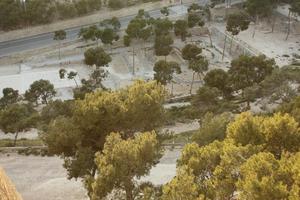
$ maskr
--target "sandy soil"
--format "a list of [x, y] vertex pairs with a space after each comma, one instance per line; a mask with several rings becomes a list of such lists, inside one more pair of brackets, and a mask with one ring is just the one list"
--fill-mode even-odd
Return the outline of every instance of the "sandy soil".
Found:
[[[248, 46], [265, 55], [270, 58], [274, 58], [278, 66], [282, 67], [283, 66], [292, 64], [294, 60], [297, 60], [295, 56], [300, 55], [300, 39], [299, 30], [294, 28], [294, 26], [300, 26], [300, 24], [292, 24], [292, 31], [290, 35], [288, 40], [285, 40], [286, 36], [286, 21], [287, 19], [281, 16], [281, 18], [278, 17], [275, 27], [275, 31], [271, 34], [271, 27], [270, 22], [262, 21], [257, 27], [254, 39], [252, 36], [255, 26], [254, 24], [251, 24], [248, 30], [242, 32], [236, 37]], [[224, 32], [225, 28], [225, 24], [214, 24], [212, 25], [223, 32]]]
[[63, 161], [56, 157], [51, 157], [21, 156], [16, 154], [12, 154], [9, 156], [0, 154], [0, 164], [5, 170], [7, 174], [15, 184], [17, 189], [25, 200], [62, 200], [66, 199], [79, 200], [83, 200], [87, 199], [84, 189], [80, 181], [70, 180], [66, 179], [66, 172], [62, 165]]
[[[15, 57], [0, 59], [0, 90], [6, 87], [11, 87], [17, 89], [23, 95], [33, 81], [41, 79], [45, 79], [50, 81], [60, 91], [56, 98], [68, 99], [72, 97], [68, 89], [76, 86], [74, 80], [60, 79], [58, 73], [59, 69], [64, 68], [68, 70], [77, 71], [78, 75], [75, 80], [80, 84], [80, 79], [88, 77], [91, 71], [91, 68], [83, 64], [83, 54], [86, 48], [77, 48], [85, 43], [81, 42], [76, 42], [61, 48], [62, 56], [60, 60], [58, 58], [58, 53], [56, 48], [49, 48], [41, 51], [37, 50], [30, 53], [26, 51], [23, 55], [19, 55], [22, 62], [18, 64], [14, 64], [16, 61]], [[113, 60], [106, 69], [110, 73], [104, 82], [104, 86], [115, 89], [131, 84], [133, 80], [138, 79], [148, 80], [153, 78], [153, 67], [155, 62], [161, 59], [166, 59], [163, 57], [157, 57], [153, 55], [152, 43], [147, 43], [143, 46], [148, 50], [140, 50], [141, 46], [135, 47], [135, 66], [133, 71], [133, 55], [132, 48], [123, 48], [121, 42], [117, 42], [112, 49], [105, 47], [107, 52], [111, 54]], [[174, 43], [176, 47], [167, 58], [168, 61], [175, 61], [179, 63], [182, 69], [182, 74], [174, 75], [174, 95], [181, 95], [188, 94], [191, 82], [193, 72], [188, 69], [188, 63], [181, 58], [180, 51], [186, 43], [177, 38]], [[207, 37], [201, 38], [198, 36], [193, 39], [194, 42], [207, 49], [204, 52], [210, 60], [210, 66], [212, 69], [218, 67], [218, 63], [221, 66], [218, 60], [221, 55], [213, 49], [209, 50], [206, 43], [201, 42], [201, 40], [207, 40]], [[193, 90], [193, 94], [202, 84], [201, 77], [196, 75]], [[171, 92], [171, 83], [166, 87]], [[213, 53], [214, 58], [211, 57]]]
[[163, 132], [166, 131], [167, 131], [171, 132], [175, 134], [179, 134], [185, 132], [197, 130], [201, 127], [200, 126], [198, 122], [198, 120], [194, 120], [194, 121], [187, 123], [180, 123], [178, 122], [174, 125], [165, 127], [164, 129], [163, 127]]
[[[7, 174], [14, 183], [17, 189], [25, 200], [63, 200], [67, 199], [74, 200], [84, 200], [88, 199], [85, 193], [85, 191], [80, 181], [70, 180], [66, 179], [66, 171], [62, 166], [63, 161], [59, 158], [55, 157], [23, 156], [15, 154], [11, 154], [10, 156], [0, 154], [0, 166], [4, 168]], [[171, 180], [176, 175], [176, 161], [180, 155], [180, 149], [176, 149], [172, 151], [166, 151], [159, 164], [158, 164], [153, 168], [148, 176], [142, 178], [141, 181], [150, 181], [156, 184], [163, 184]]]

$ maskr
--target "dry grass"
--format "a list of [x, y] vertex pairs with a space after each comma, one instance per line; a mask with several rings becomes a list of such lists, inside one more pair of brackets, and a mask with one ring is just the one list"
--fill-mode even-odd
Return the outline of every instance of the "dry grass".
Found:
[[1, 167], [0, 169], [0, 199], [3, 200], [22, 200], [22, 198], [18, 192], [16, 191], [15, 187], [10, 180], [6, 175], [3, 169]]

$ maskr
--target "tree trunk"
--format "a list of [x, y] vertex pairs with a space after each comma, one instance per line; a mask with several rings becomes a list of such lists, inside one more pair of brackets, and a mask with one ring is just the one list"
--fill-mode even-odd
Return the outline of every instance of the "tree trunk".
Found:
[[273, 17], [272, 28], [271, 33], [273, 33], [275, 28], [276, 20], [276, 15], [274, 12]]
[[254, 38], [256, 33], [256, 30], [259, 18], [260, 17], [256, 16], [255, 23], [254, 32], [253, 30], [252, 38]]
[[133, 50], [133, 71], [132, 72], [134, 76], [135, 74], [135, 53], [134, 46], [132, 52]]
[[133, 187], [132, 183], [130, 183], [126, 185], [125, 188], [126, 196], [126, 200], [134, 200], [133, 195]]
[[250, 110], [251, 106], [250, 108], [250, 102], [247, 98], [247, 110]]
[[190, 94], [192, 94], [192, 92], [194, 81], [195, 72], [193, 72], [193, 75], [190, 89]]
[[78, 88], [78, 84], [76, 80], [76, 77], [74, 77], [74, 81], [75, 83], [77, 88]]
[[222, 62], [224, 60], [225, 52], [226, 47], [227, 35], [225, 30], [225, 37], [223, 50], [222, 57]]
[[15, 135], [13, 147], [14, 146], [15, 148], [17, 140], [19, 132], [16, 132]]
[[59, 60], [61, 60], [61, 41], [59, 39]]
[[172, 81], [171, 81], [171, 96], [173, 96], [173, 90], [174, 88], [173, 89], [174, 85], [173, 86], [174, 82]]
[[285, 40], [288, 40], [288, 38], [290, 34], [291, 18], [291, 11], [289, 11], [288, 20], [288, 26], [287, 35]]
[[234, 35], [232, 35], [230, 46], [230, 55], [232, 52], [232, 48], [234, 37]]
[[213, 47], [213, 45], [211, 33], [208, 27], [208, 33], [210, 41], [210, 46]]

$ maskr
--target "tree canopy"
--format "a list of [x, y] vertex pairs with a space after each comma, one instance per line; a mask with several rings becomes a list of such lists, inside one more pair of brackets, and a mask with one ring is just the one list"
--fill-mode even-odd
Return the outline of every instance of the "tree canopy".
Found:
[[84, 61], [87, 65], [91, 66], [95, 65], [97, 68], [102, 67], [108, 65], [112, 60], [111, 56], [104, 51], [103, 48], [99, 47], [95, 47], [97, 48], [91, 48], [85, 51], [84, 56], [85, 57]]
[[44, 104], [47, 104], [49, 100], [50, 100], [55, 96], [56, 92], [54, 88], [54, 86], [50, 81], [41, 79], [41, 80], [36, 81], [31, 84], [29, 89], [25, 92], [25, 99], [31, 103], [36, 103], [34, 104], [38, 105], [40, 101]]
[[49, 152], [63, 157], [65, 161], [64, 167], [67, 169], [69, 178], [87, 177], [86, 175], [94, 176], [97, 168], [94, 162], [96, 152], [102, 152], [106, 137], [112, 132], [121, 132], [124, 139], [133, 137], [134, 133], [141, 131], [151, 131], [163, 123], [164, 111], [163, 104], [165, 96], [165, 92], [162, 86], [154, 81], [150, 82], [136, 81], [133, 85], [117, 91], [98, 91], [86, 95], [84, 99], [76, 101], [73, 108], [73, 113], [71, 117], [67, 116], [59, 116], [55, 121], [51, 122], [47, 130], [42, 136], [49, 149]]
[[154, 79], [163, 85], [167, 85], [166, 84], [171, 82], [175, 73], [179, 74], [181, 73], [181, 69], [178, 63], [174, 62], [173, 61], [169, 62], [162, 60], [160, 60], [156, 62], [155, 65], [153, 69], [155, 73], [154, 75]]
[[118, 133], [111, 133], [106, 139], [103, 151], [96, 154], [95, 160], [97, 168], [97, 175], [95, 180], [91, 181], [91, 187], [92, 191], [90, 191], [92, 198], [90, 199], [100, 199], [107, 196], [109, 194], [115, 189], [120, 189], [126, 192], [126, 200], [131, 200], [135, 199], [134, 190], [136, 187], [136, 183], [135, 179], [145, 175], [149, 173], [152, 166], [156, 164], [161, 155], [160, 152], [159, 143], [154, 132], [146, 132], [138, 135], [132, 139], [123, 140], [121, 135]]
[[28, 105], [20, 104], [12, 104], [0, 111], [0, 126], [1, 130], [5, 133], [15, 133], [14, 146], [16, 145], [17, 138], [19, 133], [22, 132], [26, 131], [32, 128], [34, 128], [37, 122], [38, 116], [36, 111]]

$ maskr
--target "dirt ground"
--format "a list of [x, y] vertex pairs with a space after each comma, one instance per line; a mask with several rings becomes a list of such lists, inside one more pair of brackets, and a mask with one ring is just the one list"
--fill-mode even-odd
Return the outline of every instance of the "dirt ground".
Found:
[[78, 200], [86, 200], [87, 198], [83, 187], [80, 181], [70, 180], [67, 179], [66, 172], [62, 165], [63, 161], [57, 157], [48, 157], [26, 156], [21, 156], [16, 154], [6, 155], [0, 154], [0, 166], [3, 167], [7, 174], [15, 185], [18, 191], [22, 196], [24, 200], [63, 200], [67, 199]]
[[[0, 166], [4, 168], [5, 171], [15, 185], [18, 191], [22, 196], [24, 200], [88, 200], [87, 196], [80, 180], [77, 181], [73, 180], [68, 180], [66, 177], [66, 171], [62, 166], [63, 162], [61, 158], [55, 157], [25, 156], [23, 156], [16, 154], [11, 154], [8, 156], [0, 153]], [[150, 181], [156, 184], [163, 184], [171, 180], [176, 175], [176, 161], [180, 155], [180, 149], [176, 149], [172, 151], [166, 151], [164, 156], [161, 159], [159, 164], [152, 168], [150, 174], [147, 176], [142, 178], [141, 181]]]
[[[77, 86], [74, 80], [60, 79], [58, 71], [62, 68], [79, 72], [76, 78], [76, 82], [80, 83], [81, 78], [87, 78], [91, 72], [92, 68], [83, 63], [85, 47], [80, 47], [87, 44], [83, 42], [77, 41], [61, 47], [62, 55], [60, 61], [58, 58], [58, 48], [54, 47], [50, 47], [31, 51], [17, 54], [17, 55], [0, 59], [0, 90], [6, 87], [11, 87], [18, 90], [23, 95], [33, 81], [41, 79], [45, 79], [53, 83], [55, 88], [59, 90], [57, 98], [66, 99], [72, 98], [71, 89]], [[166, 58], [154, 56], [152, 43], [145, 43], [143, 46], [139, 45], [135, 46], [134, 65], [133, 70], [133, 52], [132, 47], [124, 47], [121, 41], [114, 43], [113, 48], [104, 45], [106, 52], [110, 53], [112, 57], [112, 62], [104, 69], [108, 71], [108, 76], [103, 83], [107, 87], [113, 89], [117, 89], [130, 84], [137, 79], [149, 80], [153, 78], [154, 73], [153, 68], [155, 62]], [[167, 58], [168, 61], [175, 61], [179, 63], [183, 73], [174, 76], [173, 95], [185, 95], [189, 93], [191, 82], [193, 72], [188, 67], [188, 63], [182, 59], [180, 50], [190, 41], [182, 42], [179, 38], [175, 38], [174, 49]], [[220, 62], [220, 53], [214, 49], [209, 47], [207, 36], [203, 35], [190, 38], [193, 42], [204, 48], [203, 52], [209, 60], [211, 69], [226, 66], [227, 60]], [[196, 75], [192, 92], [195, 93], [202, 84], [202, 77]], [[167, 89], [171, 92], [172, 84], [168, 84]]]

